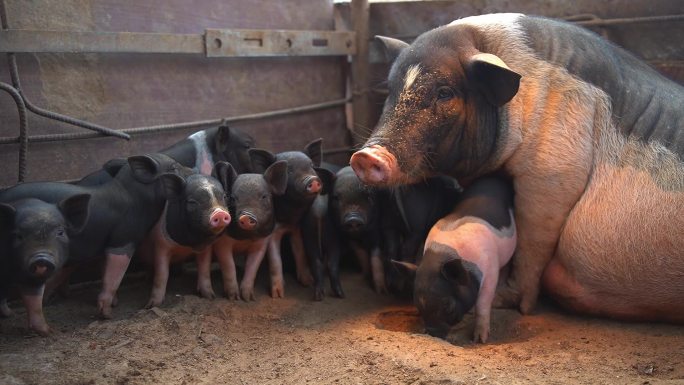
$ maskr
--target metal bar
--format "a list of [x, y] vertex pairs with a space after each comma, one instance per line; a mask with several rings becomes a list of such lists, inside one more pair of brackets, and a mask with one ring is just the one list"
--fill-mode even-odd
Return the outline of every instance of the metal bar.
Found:
[[[120, 130], [120, 132], [128, 134], [144, 134], [189, 128], [216, 125], [222, 122], [230, 123], [263, 119], [313, 111], [342, 106], [351, 100], [345, 98], [331, 101], [285, 109], [256, 113], [224, 118], [160, 125], [131, 128]], [[29, 142], [46, 142], [68, 140], [86, 139], [102, 137], [103, 135], [96, 133], [81, 133], [72, 133], [41, 135], [35, 135], [28, 138]], [[18, 143], [19, 137], [2, 137], [0, 140], [0, 145], [7, 144]]]
[[26, 170], [28, 147], [28, 124], [26, 107], [23, 99], [19, 91], [10, 85], [0, 81], [0, 89], [10, 94], [17, 106], [19, 118], [19, 135], [17, 139], [20, 145], [19, 147], [18, 182], [20, 183], [24, 181], [26, 176]]
[[85, 32], [67, 31], [23, 30], [9, 29], [0, 36], [0, 51], [5, 52], [25, 53], [40, 52], [63, 53], [173, 53], [204, 54], [204, 47], [203, 36], [199, 34], [173, 34], [151, 33], [117, 32], [103, 32], [91, 31]]
[[326, 31], [303, 31], [287, 30], [207, 29], [205, 33], [205, 40], [207, 57], [248, 57], [281, 56], [314, 56], [353, 55], [356, 51], [355, 36], [354, 32]]
[[684, 14], [670, 15], [637, 17], [623, 18], [603, 19], [593, 14], [580, 14], [565, 18], [564, 20], [572, 22], [578, 25], [587, 27], [592, 26], [605, 26], [625, 24], [646, 23], [656, 22], [679, 21], [684, 20]]
[[229, 29], [207, 29], [204, 34], [141, 33], [134, 32], [62, 31], [28, 30], [9, 29], [0, 34], [0, 52], [33, 53], [37, 52], [58, 53], [132, 53], [205, 54], [209, 57], [251, 57], [274, 56], [314, 56], [353, 55], [355, 51], [355, 37], [353, 32], [326, 31], [258, 30]]

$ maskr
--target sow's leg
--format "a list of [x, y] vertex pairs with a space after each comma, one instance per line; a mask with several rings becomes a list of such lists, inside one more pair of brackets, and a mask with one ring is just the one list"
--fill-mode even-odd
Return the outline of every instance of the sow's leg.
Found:
[[[497, 307], [514, 307], [518, 304], [520, 311], [524, 314], [528, 314], [533, 310], [539, 293], [541, 277], [544, 269], [553, 256], [560, 234], [561, 229], [571, 209], [577, 201], [579, 188], [568, 182], [564, 192], [553, 183], [549, 182], [562, 177], [562, 176], [551, 177], [542, 179], [538, 177], [518, 177], [514, 182], [516, 194], [515, 199], [515, 216], [518, 238], [516, 255], [513, 261], [512, 276], [507, 285], [500, 288], [495, 302]], [[558, 189], [550, 192], [550, 187]]]

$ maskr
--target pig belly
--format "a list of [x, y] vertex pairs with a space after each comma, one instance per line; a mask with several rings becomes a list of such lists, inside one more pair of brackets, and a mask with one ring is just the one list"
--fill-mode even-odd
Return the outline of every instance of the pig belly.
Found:
[[493, 264], [499, 269], [509, 262], [516, 246], [516, 240], [515, 227], [499, 231], [482, 219], [473, 217], [464, 217], [452, 222], [448, 216], [438, 222], [431, 230], [426, 241], [426, 249], [430, 243], [440, 243], [451, 247], [457, 251], [460, 257], [476, 264], [484, 271], [489, 271], [488, 267]]
[[645, 172], [631, 167], [620, 168], [603, 166], [598, 168], [587, 190], [570, 214], [561, 235], [555, 256], [544, 271], [543, 284], [551, 295], [568, 308], [579, 312], [624, 319], [684, 322], [684, 191], [666, 190]]

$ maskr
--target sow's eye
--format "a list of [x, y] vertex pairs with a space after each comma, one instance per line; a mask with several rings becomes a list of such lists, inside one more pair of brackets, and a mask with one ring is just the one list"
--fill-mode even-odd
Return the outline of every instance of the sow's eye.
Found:
[[451, 99], [455, 97], [456, 94], [454, 90], [450, 87], [446, 86], [443, 86], [438, 88], [437, 93], [437, 99], [440, 101], [446, 101]]

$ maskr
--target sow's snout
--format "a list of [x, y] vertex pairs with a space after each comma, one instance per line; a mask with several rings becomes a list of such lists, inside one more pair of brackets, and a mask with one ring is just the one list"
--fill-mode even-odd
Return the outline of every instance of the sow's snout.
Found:
[[40, 279], [45, 279], [49, 277], [56, 269], [56, 265], [54, 256], [47, 252], [41, 252], [37, 253], [30, 258], [28, 262], [28, 271], [31, 276]]
[[365, 226], [366, 222], [364, 216], [357, 212], [347, 213], [344, 217], [343, 224], [344, 230], [350, 232], [356, 232], [361, 230]]
[[217, 208], [212, 213], [210, 217], [210, 225], [213, 230], [217, 231], [221, 231], [231, 223], [231, 217], [229, 213], [223, 209]]
[[366, 147], [354, 153], [351, 158], [350, 165], [356, 174], [363, 183], [371, 185], [384, 185], [391, 184], [396, 177], [394, 175], [398, 173], [397, 162], [395, 156], [382, 146], [374, 145], [375, 146]]

